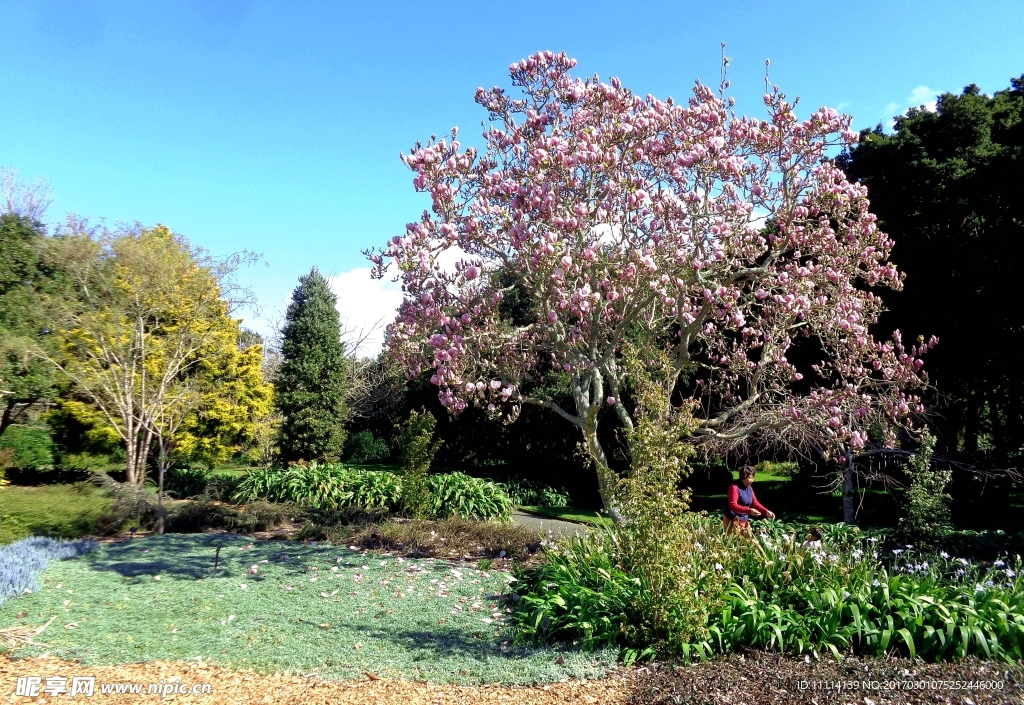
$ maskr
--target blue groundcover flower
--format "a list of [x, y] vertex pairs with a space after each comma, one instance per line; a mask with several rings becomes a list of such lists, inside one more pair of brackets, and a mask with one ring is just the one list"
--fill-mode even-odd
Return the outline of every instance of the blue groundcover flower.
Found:
[[96, 547], [96, 540], [84, 539], [69, 541], [35, 536], [0, 547], [0, 606], [9, 598], [30, 591], [36, 592], [39, 588], [38, 577], [51, 560], [60, 560], [80, 556]]

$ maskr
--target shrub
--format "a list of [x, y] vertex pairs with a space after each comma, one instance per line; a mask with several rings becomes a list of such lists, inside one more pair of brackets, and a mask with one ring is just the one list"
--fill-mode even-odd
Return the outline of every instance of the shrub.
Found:
[[208, 470], [200, 468], [172, 468], [164, 474], [164, 487], [166, 491], [175, 497], [181, 499], [196, 497], [204, 493], [212, 477], [212, 473]]
[[319, 464], [315, 462], [307, 465], [293, 465], [286, 469], [252, 468], [238, 484], [234, 497], [244, 501], [262, 499], [273, 502], [289, 502], [318, 509], [338, 509], [354, 506], [370, 509], [379, 508], [393, 509], [398, 505], [402, 491], [401, 481], [395, 474], [384, 471], [374, 471], [351, 468], [335, 464]]
[[[366, 470], [330, 464], [321, 465], [314, 462], [307, 465], [293, 465], [286, 469], [252, 468], [239, 483], [233, 498], [243, 501], [262, 499], [273, 502], [290, 502], [315, 509], [336, 510], [352, 507], [393, 511], [400, 506], [405, 493], [407, 478], [385, 471]], [[500, 485], [459, 473], [429, 475], [426, 481], [427, 497], [424, 510], [429, 517], [442, 518], [455, 516], [471, 519], [508, 519], [514, 506]]]
[[9, 598], [22, 594], [25, 590], [34, 591], [39, 590], [38, 577], [50, 560], [60, 560], [81, 555], [95, 548], [97, 542], [90, 540], [77, 540], [71, 541], [55, 540], [44, 537], [30, 537], [25, 539], [0, 547], [0, 607]]
[[500, 483], [516, 506], [534, 506], [567, 507], [570, 503], [570, 497], [564, 489], [556, 489], [535, 481], [515, 479]]
[[209, 500], [224, 502], [230, 502], [242, 481], [242, 477], [220, 474], [213, 474], [210, 477], [202, 493], [202, 497]]
[[364, 430], [350, 436], [346, 439], [344, 453], [347, 462], [355, 464], [368, 464], [378, 462], [387, 458], [390, 453], [387, 443], [384, 439], [376, 438], [371, 430]]
[[54, 444], [48, 429], [44, 427], [17, 425], [10, 425], [0, 437], [0, 458], [3, 468], [16, 468], [26, 470], [51, 470], [54, 466]]
[[383, 549], [412, 556], [427, 557], [460, 558], [468, 556], [483, 556], [494, 559], [505, 558], [523, 560], [540, 550], [542, 538], [538, 531], [510, 523], [482, 522], [453, 517], [441, 520], [395, 519], [367, 525], [351, 536], [343, 532], [328, 533], [328, 538], [343, 539], [347, 542], [367, 549]]
[[799, 464], [794, 462], [761, 461], [755, 467], [756, 473], [785, 477], [791, 477], [795, 475], [799, 472]]
[[639, 579], [626, 573], [616, 559], [617, 542], [613, 534], [595, 536], [575, 537], [566, 546], [549, 548], [540, 567], [518, 570], [513, 621], [517, 628], [516, 641], [579, 641], [585, 650], [621, 644], [634, 623], [641, 617], [636, 610], [642, 586]]
[[403, 472], [404, 508], [413, 517], [423, 518], [431, 512], [431, 491], [428, 481], [428, 472], [434, 456], [441, 445], [441, 440], [433, 440], [433, 434], [436, 423], [435, 417], [424, 409], [420, 413], [413, 410], [401, 429], [399, 440], [401, 451], [401, 463]]
[[431, 517], [438, 518], [457, 517], [482, 520], [495, 519], [509, 520], [514, 507], [512, 501], [502, 487], [496, 483], [457, 472], [432, 475], [427, 478], [428, 495], [429, 499], [428, 512]]
[[266, 531], [277, 527], [287, 522], [297, 511], [293, 505], [269, 503], [257, 500], [239, 508], [204, 500], [182, 503], [171, 510], [166, 521], [168, 531], [179, 533], [201, 532], [207, 529], [218, 528], [241, 532]]
[[906, 494], [907, 499], [906, 516], [901, 519], [898, 526], [902, 532], [919, 541], [933, 542], [951, 528], [949, 502], [951, 498], [945, 491], [952, 477], [951, 471], [933, 468], [931, 461], [935, 444], [935, 437], [925, 431], [919, 451], [910, 459], [908, 473], [911, 479], [911, 484]]
[[149, 529], [155, 524], [157, 513], [157, 499], [148, 489], [147, 485], [139, 485], [117, 482], [104, 472], [95, 476], [95, 481], [115, 500], [114, 504], [106, 514], [98, 520], [97, 524], [101, 530], [111, 533], [117, 533], [125, 524], [130, 524]]
[[976, 582], [965, 571], [959, 580], [926, 563], [886, 569], [879, 561], [870, 538], [853, 548], [830, 545], [826, 534], [823, 545], [805, 548], [796, 536], [783, 535], [781, 542], [764, 535], [757, 538], [746, 551], [737, 552], [735, 562], [722, 568], [734, 581], [726, 592], [726, 607], [713, 614], [708, 627], [713, 637], [703, 645], [709, 651], [729, 651], [741, 646], [755, 646], [796, 653], [856, 651], [882, 657], [893, 651], [928, 660], [954, 659], [974, 655], [1010, 661], [1024, 657], [1024, 589], [1014, 568], [999, 569]]

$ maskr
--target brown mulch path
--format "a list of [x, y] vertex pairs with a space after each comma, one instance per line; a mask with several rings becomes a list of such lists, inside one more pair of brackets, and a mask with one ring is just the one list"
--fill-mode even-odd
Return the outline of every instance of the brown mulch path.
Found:
[[881, 659], [846, 656], [841, 662], [832, 658], [804, 659], [763, 652], [751, 652], [744, 655], [735, 655], [686, 667], [655, 666], [637, 680], [628, 700], [630, 705], [817, 705], [855, 703], [859, 705], [925, 705], [954, 703], [996, 705], [1024, 703], [1024, 670], [1007, 664], [970, 659], [958, 662], [928, 663], [899, 658]]
[[[262, 674], [251, 671], [234, 671], [211, 665], [181, 662], [154, 662], [108, 666], [84, 666], [50, 657], [15, 659], [0, 656], [0, 703], [59, 702], [77, 700], [122, 703], [155, 702], [166, 700], [184, 703], [204, 703], [312, 705], [358, 704], [389, 705], [481, 704], [486, 705], [599, 705], [623, 703], [634, 677], [631, 673], [621, 672], [599, 680], [565, 682], [533, 687], [485, 686], [465, 686], [390, 680], [386, 679], [332, 682], [295, 674]], [[95, 694], [90, 698], [61, 696], [33, 699], [15, 695], [18, 676], [41, 676], [44, 688], [48, 676], [68, 677], [68, 691], [73, 676], [95, 676]], [[185, 683], [211, 683], [209, 695], [101, 695], [101, 683], [142, 683], [144, 691], [150, 683], [166, 682], [175, 676]]]
[[[542, 686], [467, 686], [382, 679], [335, 682], [291, 673], [264, 674], [247, 670], [237, 671], [195, 662], [154, 662], [108, 666], [85, 666], [51, 657], [15, 659], [0, 655], [0, 703], [54, 702], [50, 695], [35, 699], [14, 695], [19, 676], [47, 677], [62, 676], [70, 681], [73, 676], [95, 676], [97, 689], [91, 700], [119, 703], [155, 702], [322, 705], [369, 703], [384, 705], [454, 705], [463, 703], [489, 705], [811, 705], [930, 705], [934, 704], [995, 705], [1024, 705], [1024, 670], [1004, 664], [974, 660], [934, 664], [901, 659], [864, 659], [848, 656], [842, 661], [791, 658], [765, 652], [753, 652], [684, 667], [661, 664], [635, 670], [621, 670], [599, 680], [554, 683]], [[142, 683], [144, 692], [150, 683], [168, 682], [175, 678], [187, 684], [211, 684], [211, 693], [203, 695], [100, 694], [101, 683]]]

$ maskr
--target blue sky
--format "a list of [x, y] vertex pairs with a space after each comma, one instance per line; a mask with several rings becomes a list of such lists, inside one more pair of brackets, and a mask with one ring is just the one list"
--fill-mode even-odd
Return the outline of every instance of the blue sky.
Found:
[[357, 325], [387, 314], [398, 295], [369, 280], [361, 250], [383, 243], [427, 207], [397, 153], [456, 124], [473, 136], [485, 114], [472, 100], [476, 86], [507, 85], [507, 64], [541, 49], [565, 51], [579, 60], [578, 74], [616, 75], [636, 93], [685, 98], [695, 78], [717, 84], [720, 42], [726, 42], [738, 111], [760, 114], [765, 59], [770, 57], [772, 81], [803, 101], [801, 115], [823, 104], [853, 114], [856, 128], [873, 126], [941, 92], [976, 82], [987, 94], [1008, 86], [1010, 77], [1024, 74], [1024, 3], [935, 0], [928, 2], [551, 2], [481, 3], [170, 0], [166, 2], [102, 2], [91, 0], [0, 1], [0, 166], [14, 167], [23, 178], [49, 177], [55, 200], [51, 220], [70, 212], [108, 221], [162, 222], [218, 255], [246, 248], [260, 252], [267, 264], [244, 271], [242, 279], [261, 300], [262, 316], [247, 315], [247, 324], [264, 333], [282, 313], [297, 277], [314, 265], [333, 276], [343, 314]]

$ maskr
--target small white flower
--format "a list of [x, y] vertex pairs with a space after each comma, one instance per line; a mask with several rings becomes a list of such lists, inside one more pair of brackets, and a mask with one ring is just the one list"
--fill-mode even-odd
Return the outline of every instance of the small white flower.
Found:
[[720, 571], [721, 570], [723, 569], [723, 566], [719, 563], [716, 562], [715, 565], [715, 569]]
[[876, 579], [872, 581], [872, 586], [875, 587], [880, 587], [881, 583]]
[[844, 598], [845, 599], [850, 597], [851, 593], [848, 591], [844, 590], [843, 594]]
[[896, 555], [898, 555], [903, 552], [903, 549], [893, 549], [892, 552]]
[[1007, 565], [1006, 564], [1003, 560], [998, 560], [994, 562], [994, 567], [999, 568], [1003, 568]]
[[947, 559], [947, 561], [950, 557], [950, 554], [949, 554], [944, 551], [940, 553], [940, 555], [943, 559]]
[[963, 558], [960, 558], [958, 559], [961, 564], [965, 566], [969, 565], [969, 561], [967, 559]]
[[1016, 577], [1016, 572], [1012, 569], [1007, 568], [1005, 572], [1008, 578], [1012, 578], [1011, 579]]

